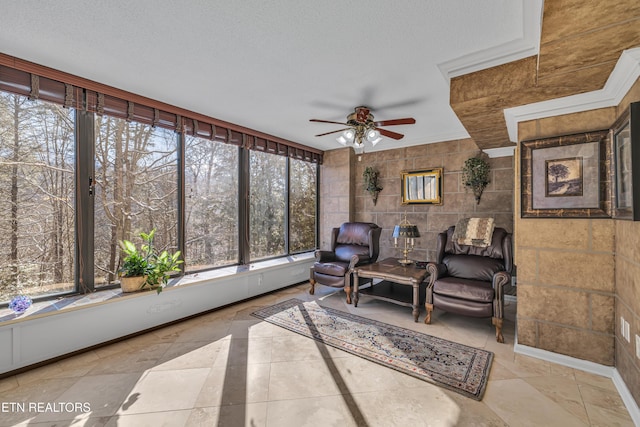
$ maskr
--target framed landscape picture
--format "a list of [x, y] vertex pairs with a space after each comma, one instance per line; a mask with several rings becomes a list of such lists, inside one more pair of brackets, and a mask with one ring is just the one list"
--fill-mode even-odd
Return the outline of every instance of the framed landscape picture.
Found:
[[582, 196], [584, 180], [583, 171], [583, 157], [571, 157], [573, 158], [545, 160], [545, 165], [546, 175], [545, 192], [547, 197], [559, 197]]
[[605, 130], [521, 142], [521, 217], [607, 217], [611, 216], [610, 156], [610, 132]]
[[613, 197], [613, 217], [617, 219], [623, 219], [636, 221], [640, 219], [640, 147], [637, 146], [640, 142], [640, 102], [631, 103], [629, 107], [614, 124], [612, 129], [613, 151], [613, 182], [614, 186]]

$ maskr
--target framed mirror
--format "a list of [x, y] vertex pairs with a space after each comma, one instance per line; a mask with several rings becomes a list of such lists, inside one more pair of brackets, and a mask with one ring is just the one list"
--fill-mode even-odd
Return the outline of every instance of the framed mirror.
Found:
[[623, 219], [636, 221], [640, 220], [640, 151], [639, 147], [640, 141], [640, 102], [631, 103], [629, 107], [614, 124], [612, 131], [613, 141], [613, 180], [614, 187], [613, 208], [613, 218]]
[[401, 171], [401, 196], [403, 205], [414, 204], [427, 204], [442, 205], [442, 184], [443, 168], [435, 168], [431, 169], [411, 171]]

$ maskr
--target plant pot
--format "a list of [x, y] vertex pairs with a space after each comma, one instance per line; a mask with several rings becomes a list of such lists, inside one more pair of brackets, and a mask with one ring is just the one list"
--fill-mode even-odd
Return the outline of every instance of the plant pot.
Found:
[[374, 206], [377, 204], [378, 197], [379, 191], [374, 191], [370, 192], [370, 196], [371, 195]]
[[120, 281], [121, 289], [123, 293], [134, 292], [140, 291], [148, 288], [144, 287], [147, 277], [145, 276], [132, 276], [130, 277], [121, 277]]

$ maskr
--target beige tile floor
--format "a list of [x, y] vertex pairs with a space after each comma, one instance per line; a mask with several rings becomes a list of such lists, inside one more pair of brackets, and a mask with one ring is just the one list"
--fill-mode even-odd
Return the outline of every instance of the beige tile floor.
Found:
[[[436, 311], [432, 325], [423, 325], [424, 313], [422, 308], [419, 324], [413, 322], [410, 308], [362, 297], [357, 308], [346, 304], [342, 292], [319, 286], [314, 297], [307, 294], [308, 284], [304, 284], [248, 301], [0, 380], [0, 426], [63, 426], [245, 426], [258, 427], [341, 426], [633, 426], [632, 421], [610, 379], [513, 353], [515, 302], [508, 302], [504, 344], [496, 343], [489, 319], [471, 319]], [[495, 355], [485, 396], [478, 402], [309, 339], [252, 317], [254, 309], [294, 297], [307, 300], [318, 300], [320, 304], [492, 351]]]

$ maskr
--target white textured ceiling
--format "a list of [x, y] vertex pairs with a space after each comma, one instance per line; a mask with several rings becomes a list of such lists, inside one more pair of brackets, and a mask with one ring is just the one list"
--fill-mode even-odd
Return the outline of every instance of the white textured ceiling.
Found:
[[341, 126], [308, 122], [312, 118], [343, 122], [356, 105], [370, 106], [377, 121], [414, 116], [416, 124], [386, 128], [406, 135], [400, 142], [385, 138], [375, 149], [383, 149], [468, 137], [466, 132], [449, 105], [448, 77], [536, 54], [537, 50], [542, 0], [310, 0], [119, 0], [97, 1], [69, 0], [0, 0], [0, 52], [293, 141], [324, 150], [339, 148], [334, 135], [319, 137], [313, 135], [334, 130]]

